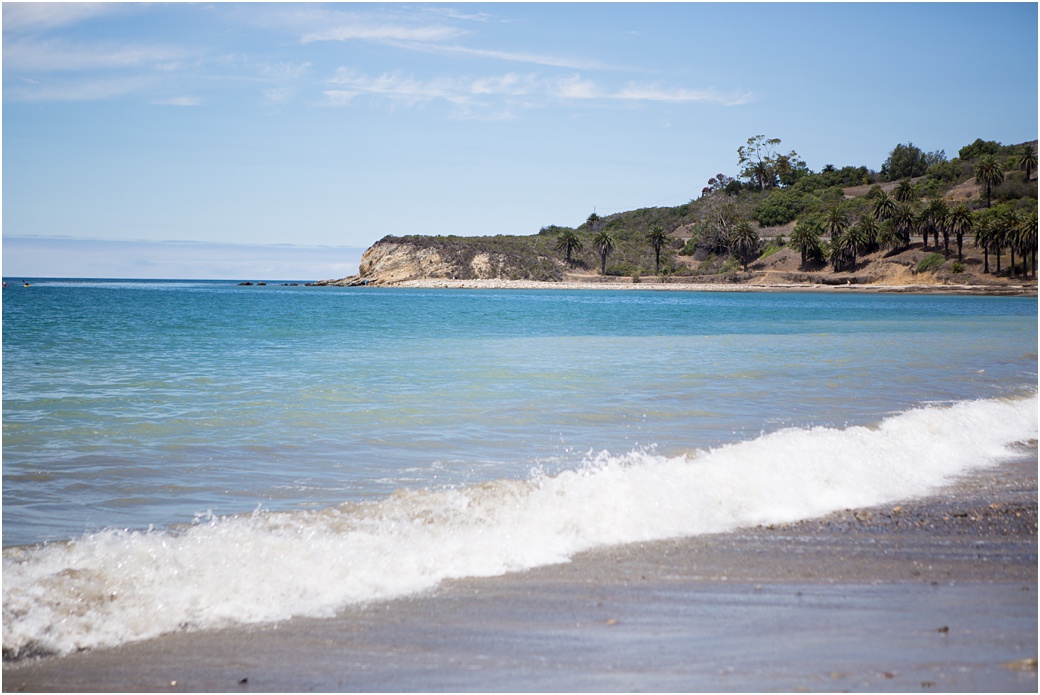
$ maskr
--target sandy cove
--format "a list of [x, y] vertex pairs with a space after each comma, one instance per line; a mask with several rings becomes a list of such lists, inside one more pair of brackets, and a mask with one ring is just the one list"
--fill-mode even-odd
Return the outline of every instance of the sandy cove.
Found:
[[1037, 296], [1037, 286], [1004, 284], [983, 285], [951, 284], [805, 284], [759, 282], [736, 283], [687, 282], [676, 280], [665, 282], [645, 278], [638, 282], [627, 280], [593, 281], [589, 280], [552, 282], [524, 280], [486, 279], [433, 279], [409, 280], [382, 286], [437, 289], [502, 289], [551, 290], [614, 290], [720, 292], [791, 292], [935, 294], [1001, 296]]

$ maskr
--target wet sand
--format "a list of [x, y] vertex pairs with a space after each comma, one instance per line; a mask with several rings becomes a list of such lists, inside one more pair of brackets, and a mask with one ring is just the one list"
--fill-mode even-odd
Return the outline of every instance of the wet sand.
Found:
[[428, 594], [351, 609], [332, 619], [298, 619], [275, 625], [172, 635], [111, 649], [4, 665], [4, 691], [776, 691], [1037, 691], [1037, 461], [1035, 445], [1019, 460], [968, 477], [932, 497], [835, 514], [821, 519], [694, 538], [628, 545], [585, 553], [569, 563], [494, 578], [451, 581]]

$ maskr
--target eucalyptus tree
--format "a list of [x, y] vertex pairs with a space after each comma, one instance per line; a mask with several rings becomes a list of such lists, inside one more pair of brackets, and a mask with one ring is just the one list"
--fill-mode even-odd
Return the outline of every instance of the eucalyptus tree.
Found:
[[734, 227], [732, 241], [732, 247], [742, 262], [744, 271], [747, 272], [748, 268], [749, 259], [755, 257], [758, 251], [760, 239], [757, 232], [751, 222], [746, 220], [742, 220]]
[[569, 266], [572, 262], [572, 253], [579, 252], [584, 248], [584, 244], [581, 238], [575, 230], [567, 228], [562, 231], [557, 238], [556, 243], [556, 249], [565, 252], [566, 256], [566, 261]]
[[601, 259], [601, 274], [605, 276], [605, 268], [607, 259], [616, 248], [616, 240], [608, 229], [604, 228], [595, 235], [592, 240], [593, 245]]
[[949, 226], [955, 237], [958, 251], [958, 261], [963, 261], [963, 256], [962, 252], [964, 236], [972, 231], [974, 223], [974, 218], [968, 206], [964, 203], [960, 203], [951, 211], [949, 221]]
[[655, 273], [660, 274], [660, 256], [661, 250], [667, 241], [668, 237], [661, 226], [654, 224], [645, 235], [645, 240], [651, 245], [655, 252]]
[[873, 212], [874, 217], [879, 221], [884, 221], [889, 219], [894, 215], [896, 208], [896, 201], [884, 191], [880, 191], [874, 201]]
[[998, 185], [1004, 181], [1004, 168], [994, 155], [987, 154], [980, 157], [975, 164], [975, 181], [980, 185], [985, 186], [986, 192], [986, 207], [989, 208], [991, 204], [991, 190], [994, 185]]
[[821, 251], [820, 236], [821, 230], [818, 222], [810, 218], [804, 218], [798, 221], [790, 237], [790, 244], [798, 248], [801, 254], [801, 265], [805, 266], [810, 256], [818, 257]]
[[849, 226], [849, 222], [847, 214], [841, 205], [837, 204], [825, 213], [824, 223], [825, 229], [832, 241], [839, 235]]

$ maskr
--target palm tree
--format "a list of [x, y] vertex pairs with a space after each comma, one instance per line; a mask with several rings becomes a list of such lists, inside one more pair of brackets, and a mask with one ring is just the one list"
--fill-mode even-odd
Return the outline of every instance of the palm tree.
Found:
[[806, 264], [810, 254], [817, 256], [820, 249], [820, 237], [817, 224], [808, 221], [804, 219], [798, 222], [790, 237], [790, 244], [800, 249], [802, 267]]
[[732, 243], [732, 247], [742, 262], [744, 271], [748, 271], [749, 258], [757, 253], [759, 244], [759, 237], [753, 225], [748, 220], [743, 220], [736, 225], [733, 232]]
[[973, 225], [975, 231], [974, 238], [974, 247], [981, 248], [984, 252], [984, 272], [989, 274], [989, 251], [993, 241], [993, 225], [991, 220], [984, 216], [978, 216]]
[[[1020, 216], [1017, 236], [1023, 258], [1024, 274], [1027, 278], [1032, 268], [1034, 280], [1037, 276], [1035, 267], [1038, 241], [1038, 228], [1037, 211]], [[1031, 252], [1033, 261], [1028, 260]]]
[[1031, 177], [1033, 171], [1037, 169], [1038, 164], [1036, 151], [1031, 144], [1026, 144], [1021, 146], [1019, 153], [1015, 156], [1015, 160], [1020, 168], [1025, 169], [1026, 179], [1027, 183]]
[[607, 259], [616, 247], [616, 241], [608, 229], [603, 229], [594, 236], [592, 241], [593, 245], [601, 259], [601, 274], [605, 276], [605, 267]]
[[879, 245], [880, 227], [877, 221], [873, 216], [865, 215], [858, 220], [856, 224], [863, 241], [861, 252], [869, 252], [877, 250]]
[[910, 245], [911, 234], [915, 231], [918, 218], [915, 208], [909, 203], [905, 203], [898, 204], [892, 218], [895, 228], [901, 239], [904, 247]]
[[874, 217], [879, 221], [883, 221], [892, 217], [895, 212], [896, 206], [895, 200], [882, 190], [875, 200], [873, 208]]
[[595, 231], [595, 224], [602, 219], [600, 217], [597, 213], [593, 212], [587, 217], [586, 223], [588, 231]]
[[918, 198], [917, 190], [909, 179], [903, 179], [894, 190], [894, 196], [897, 201], [905, 203], [915, 202]]
[[839, 205], [835, 205], [833, 208], [829, 209], [825, 215], [825, 228], [831, 240], [842, 233], [848, 227], [849, 223], [847, 215], [843, 208]]
[[[939, 234], [941, 232], [945, 241], [945, 255], [949, 257], [949, 231], [948, 227], [949, 209], [945, 202], [940, 198], [935, 198], [928, 204], [927, 211], [928, 228], [931, 229], [935, 239], [935, 246], [939, 247]], [[927, 248], [927, 238], [925, 245]]]
[[661, 249], [667, 241], [668, 237], [661, 226], [655, 224], [650, 228], [645, 237], [646, 241], [652, 246], [655, 252], [655, 273], [659, 274], [660, 270], [660, 255]]
[[832, 241], [832, 256], [834, 271], [839, 271], [846, 267], [855, 266], [858, 251], [866, 246], [866, 238], [860, 226], [854, 225], [847, 228]]
[[577, 252], [582, 250], [584, 245], [582, 240], [576, 231], [568, 228], [563, 230], [557, 238], [556, 245], [556, 249], [566, 253], [566, 261], [569, 266], [572, 262], [572, 253]]
[[964, 235], [971, 232], [973, 227], [974, 219], [969, 209], [966, 204], [962, 203], [954, 208], [950, 214], [949, 225], [955, 236], [958, 249], [958, 261], [963, 261], [962, 251]]
[[[1003, 245], [1010, 250], [1010, 260], [1009, 277], [1015, 277], [1015, 251], [1019, 244], [1019, 230], [1021, 223], [1020, 217], [1015, 210], [1009, 210], [1001, 216], [1002, 239]], [[999, 254], [998, 256], [998, 265], [999, 263]]]
[[980, 185], [984, 185], [986, 189], [986, 207], [989, 208], [991, 203], [991, 189], [993, 185], [998, 185], [1004, 181], [1004, 172], [1003, 167], [997, 159], [992, 155], [987, 154], [980, 157], [975, 164], [975, 181]]

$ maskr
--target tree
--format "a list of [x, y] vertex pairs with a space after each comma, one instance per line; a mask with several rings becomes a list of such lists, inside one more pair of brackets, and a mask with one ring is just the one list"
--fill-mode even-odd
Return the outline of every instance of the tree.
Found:
[[991, 189], [993, 185], [998, 185], [1004, 181], [1004, 171], [1002, 166], [994, 155], [987, 154], [980, 157], [975, 165], [975, 182], [986, 187], [986, 207], [989, 208], [991, 203]]
[[742, 168], [739, 175], [761, 189], [769, 189], [779, 184], [791, 185], [798, 176], [808, 172], [807, 167], [794, 150], [785, 155], [776, 151], [781, 142], [779, 138], [766, 139], [764, 135], [757, 135], [747, 139], [747, 144], [738, 148], [739, 163]]
[[972, 144], [963, 147], [958, 151], [958, 158], [964, 161], [969, 161], [986, 154], [994, 155], [998, 153], [1000, 149], [1000, 143], [995, 141], [985, 141], [978, 137]]
[[587, 217], [586, 224], [589, 231], [595, 231], [595, 227], [596, 223], [600, 221], [601, 217], [597, 213], [593, 212]]
[[972, 226], [975, 232], [974, 237], [974, 247], [981, 248], [984, 252], [984, 272], [989, 274], [989, 252], [993, 243], [994, 231], [994, 226], [989, 218], [984, 215], [979, 215], [975, 220]]
[[949, 223], [956, 240], [958, 249], [958, 261], [963, 261], [962, 251], [964, 235], [972, 231], [974, 223], [974, 218], [966, 204], [960, 203], [951, 211]]
[[582, 240], [575, 230], [571, 229], [564, 229], [557, 238], [556, 245], [556, 249], [566, 253], [566, 261], [569, 266], [572, 262], [572, 253], [581, 251], [584, 245]]
[[889, 154], [881, 169], [880, 174], [883, 180], [893, 181], [904, 178], [911, 178], [925, 175], [929, 167], [946, 160], [945, 152], [941, 150], [926, 154], [912, 143], [897, 145]]
[[616, 248], [616, 241], [608, 229], [603, 229], [594, 236], [592, 241], [593, 245], [601, 259], [601, 274], [605, 276], [605, 268], [607, 259]]
[[742, 220], [734, 227], [733, 234], [732, 246], [742, 263], [744, 271], [747, 272], [749, 260], [757, 255], [759, 244], [759, 237], [753, 225], [748, 220]]
[[1037, 153], [1031, 144], [1026, 144], [1021, 146], [1020, 150], [1015, 154], [1015, 161], [1018, 167], [1025, 171], [1027, 183], [1031, 177], [1033, 171], [1037, 169]]
[[836, 272], [848, 267], [855, 267], [858, 252], [866, 247], [866, 237], [859, 225], [854, 225], [848, 227], [832, 240], [832, 255], [833, 267]]
[[879, 221], [884, 221], [889, 219], [894, 215], [896, 208], [896, 204], [895, 200], [882, 190], [879, 190], [873, 206], [873, 213], [875, 218]]
[[829, 209], [825, 215], [825, 228], [832, 241], [848, 227], [849, 221], [846, 213], [840, 204]]
[[661, 226], [655, 224], [650, 228], [645, 237], [646, 241], [651, 245], [655, 252], [655, 273], [660, 274], [660, 255], [661, 249], [667, 241], [668, 237]]
[[[1036, 260], [1038, 241], [1038, 222], [1037, 213], [1034, 209], [1030, 214], [1019, 215], [1019, 225], [1017, 231], [1017, 237], [1023, 259], [1024, 275], [1028, 277], [1031, 268], [1036, 279]], [[1032, 253], [1032, 262], [1028, 259]]]
[[925, 229], [925, 247], [927, 247], [927, 234], [929, 229], [934, 234], [936, 248], [939, 246], [939, 235], [941, 231], [945, 241], [946, 255], [948, 258], [949, 252], [948, 246], [949, 238], [949, 231], [948, 227], [949, 209], [945, 202], [940, 198], [936, 198], [928, 203], [926, 210], [927, 215], [926, 218], [927, 227]]
[[1001, 229], [1002, 232], [1001, 237], [1002, 246], [1008, 248], [1010, 253], [1010, 260], [1009, 277], [1015, 277], [1015, 250], [1019, 247], [1018, 233], [1021, 222], [1019, 215], [1015, 210], [1006, 210], [1000, 215]]
[[896, 208], [892, 218], [896, 231], [900, 238], [904, 247], [909, 246], [912, 233], [916, 230], [918, 218], [917, 213], [913, 205], [909, 203], [900, 203]]
[[859, 233], [862, 239], [861, 252], [867, 252], [876, 250], [880, 244], [880, 236], [881, 228], [875, 217], [868, 215], [864, 215], [857, 221], [856, 225], [859, 229]]
[[915, 202], [918, 198], [918, 193], [912, 182], [908, 178], [902, 180], [894, 190], [894, 197], [897, 201], [906, 203]]
[[817, 258], [822, 250], [820, 242], [821, 227], [812, 216], [799, 220], [791, 234], [790, 243], [799, 249], [801, 254], [801, 265], [805, 266], [810, 256]]

